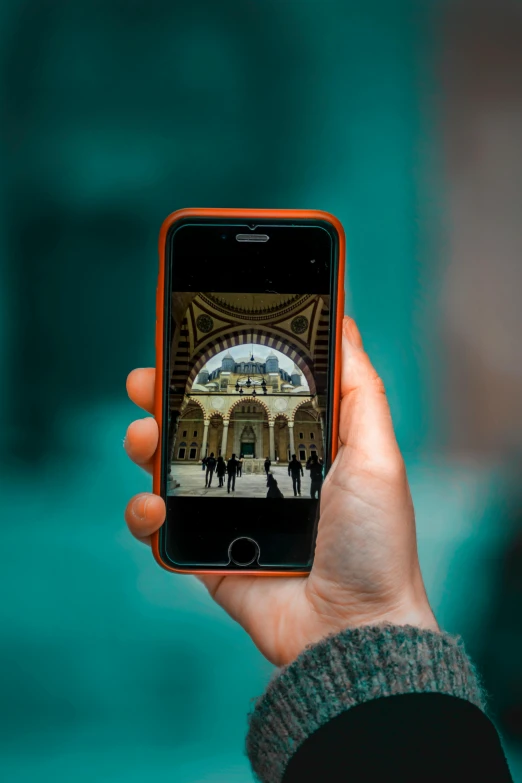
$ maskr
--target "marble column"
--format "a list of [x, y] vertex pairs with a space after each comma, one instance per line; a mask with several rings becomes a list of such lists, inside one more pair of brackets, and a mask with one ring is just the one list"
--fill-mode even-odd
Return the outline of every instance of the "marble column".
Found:
[[[289, 434], [289, 443], [290, 455], [294, 454], [295, 453], [294, 430], [294, 423], [295, 422], [292, 421], [288, 422]], [[290, 458], [291, 460], [291, 455]]]
[[263, 421], [259, 421], [254, 425], [255, 437], [256, 438], [255, 445], [255, 455], [256, 459], [262, 459], [264, 460], [266, 456], [264, 447], [263, 436]]
[[204, 458], [206, 455], [208, 440], [209, 425], [210, 421], [209, 419], [204, 419], [204, 426], [202, 444], [200, 454], [200, 459]]
[[235, 420], [234, 431], [233, 448], [232, 453], [235, 453], [237, 458], [241, 452], [241, 439], [242, 431], [239, 420]]
[[221, 449], [221, 455], [225, 460], [226, 458], [227, 442], [228, 436], [229, 420], [224, 419], [223, 424], [223, 431]]
[[269, 457], [272, 462], [276, 461], [275, 460], [275, 439], [274, 435], [275, 435], [274, 431], [275, 421], [269, 421]]
[[179, 411], [170, 411], [168, 442], [168, 474], [171, 475], [171, 465], [174, 458], [175, 457], [174, 452], [177, 434], [180, 415]]

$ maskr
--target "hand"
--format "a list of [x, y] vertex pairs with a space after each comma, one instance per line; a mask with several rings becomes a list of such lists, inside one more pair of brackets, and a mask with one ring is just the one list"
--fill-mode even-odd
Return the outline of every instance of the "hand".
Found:
[[[321, 495], [321, 512], [313, 568], [308, 578], [206, 575], [199, 577], [215, 600], [246, 630], [262, 653], [279, 667], [294, 660], [307, 645], [346, 628], [388, 622], [438, 630], [425, 590], [418, 561], [414, 512], [404, 464], [395, 436], [383, 385], [363, 348], [359, 333], [353, 319], [345, 318], [343, 323], [340, 428], [340, 446], [338, 454], [323, 484]], [[165, 518], [165, 504], [160, 497], [144, 493], [130, 500], [125, 515], [129, 529], [141, 541], [148, 543], [152, 533], [159, 529]], [[135, 421], [128, 429], [125, 446], [130, 458], [150, 472], [158, 442], [158, 428], [153, 418]], [[128, 396], [138, 405], [152, 414], [153, 408], [155, 370], [133, 370], [127, 381]]]

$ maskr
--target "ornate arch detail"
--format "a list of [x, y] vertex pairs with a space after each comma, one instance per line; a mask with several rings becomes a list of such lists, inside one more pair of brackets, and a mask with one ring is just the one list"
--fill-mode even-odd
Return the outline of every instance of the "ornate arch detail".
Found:
[[187, 408], [192, 404], [198, 406], [201, 410], [203, 415], [203, 419], [207, 418], [205, 409], [201, 402], [197, 398], [193, 397], [188, 397], [190, 398], [185, 398], [181, 407], [180, 414], [180, 419], [182, 418]]
[[272, 418], [270, 410], [267, 404], [259, 398], [259, 396], [254, 397], [250, 396], [244, 396], [246, 397], [241, 397], [233, 402], [226, 415], [227, 418], [230, 419], [234, 409], [239, 405], [247, 403], [250, 404], [260, 404], [264, 409], [267, 415], [269, 422]]
[[278, 411], [274, 416], [274, 421], [278, 420], [276, 419], [279, 418], [283, 418], [288, 422], [291, 420], [289, 415], [287, 413]]
[[252, 343], [268, 347], [278, 351], [293, 361], [299, 368], [307, 380], [312, 397], [316, 392], [316, 388], [313, 370], [314, 366], [312, 358], [303, 356], [301, 350], [295, 345], [274, 335], [274, 333], [254, 327], [250, 329], [243, 326], [209, 342], [194, 356], [192, 369], [188, 377], [186, 391], [189, 391], [200, 370], [212, 357], [229, 348]]
[[[302, 400], [297, 406], [296, 406], [291, 415], [291, 421], [295, 421], [295, 417], [298, 410], [305, 405], [310, 404], [311, 402], [310, 398]], [[319, 422], [319, 418], [317, 417], [317, 413], [316, 411], [312, 409], [314, 414], [316, 414], [316, 421]]]

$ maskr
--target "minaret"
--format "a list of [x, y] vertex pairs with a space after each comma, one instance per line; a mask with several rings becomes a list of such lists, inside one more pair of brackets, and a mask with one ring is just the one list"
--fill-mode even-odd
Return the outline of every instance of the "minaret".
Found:
[[302, 375], [300, 370], [296, 364], [294, 364], [294, 367], [291, 376], [291, 382], [293, 386], [297, 387], [302, 385]]
[[277, 356], [272, 352], [266, 357], [266, 373], [279, 373], [279, 362]]
[[227, 372], [233, 372], [235, 368], [235, 360], [228, 350], [226, 354], [223, 358], [221, 367], [222, 371]]

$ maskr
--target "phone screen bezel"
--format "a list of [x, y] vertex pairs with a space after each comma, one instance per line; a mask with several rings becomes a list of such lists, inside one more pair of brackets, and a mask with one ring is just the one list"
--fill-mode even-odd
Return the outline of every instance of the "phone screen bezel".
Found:
[[[175, 222], [165, 236], [165, 277], [162, 302], [164, 310], [163, 329], [163, 360], [162, 421], [168, 421], [168, 368], [169, 356], [171, 291], [210, 290], [234, 291], [255, 290], [266, 291], [269, 283], [273, 290], [316, 293], [330, 296], [330, 329], [328, 347], [327, 419], [325, 437], [325, 471], [330, 467], [334, 385], [339, 297], [339, 287], [343, 282], [339, 277], [339, 235], [335, 226], [326, 219], [294, 219], [255, 218], [254, 222], [235, 217], [221, 219], [191, 216]], [[293, 551], [299, 539], [300, 552], [308, 552], [298, 564], [283, 562], [263, 566], [251, 565], [247, 572], [304, 572], [311, 569], [319, 506], [316, 501], [314, 506], [313, 520], [310, 515], [306, 525], [297, 525], [295, 519], [288, 520], [273, 532], [273, 551]], [[193, 250], [186, 256], [188, 228], [196, 242], [200, 259], [203, 247], [208, 269], [221, 264], [231, 253], [233, 257], [265, 258], [265, 263], [260, 265], [259, 285], [251, 286], [252, 274], [249, 272], [249, 285], [231, 277], [218, 288], [214, 284], [202, 285], [202, 274], [195, 263]], [[171, 570], [237, 571], [237, 566], [232, 563], [200, 561], [179, 562], [171, 557], [172, 541], [181, 541], [182, 526], [168, 518], [159, 535], [159, 555]], [[327, 235], [328, 247], [328, 290], [312, 290], [312, 275], [308, 283], [303, 270], [303, 259], [309, 251], [317, 250], [310, 238], [314, 233], [316, 237]], [[277, 255], [268, 244], [248, 243], [240, 249], [233, 237], [237, 233], [269, 233], [272, 240], [277, 234], [293, 247], [284, 265], [269, 264], [266, 259]], [[161, 448], [161, 494], [168, 501], [166, 494], [166, 475], [167, 427], [162, 427]], [[173, 264], [194, 272], [193, 277], [185, 277], [181, 285], [171, 285]], [[265, 503], [262, 499], [236, 499], [232, 501], [218, 499], [217, 504], [233, 502], [236, 512], [249, 503]], [[190, 498], [178, 504], [178, 511], [184, 506], [195, 509], [193, 504], [208, 503], [208, 498]], [[230, 241], [224, 242], [221, 238], [223, 230], [232, 232]], [[222, 531], [223, 538], [232, 536], [231, 528]], [[185, 246], [178, 241], [184, 229]], [[325, 260], [324, 245], [318, 262]], [[294, 503], [287, 499], [275, 503]], [[265, 272], [271, 278], [261, 279]], [[203, 507], [199, 505], [199, 514], [203, 514]]]

